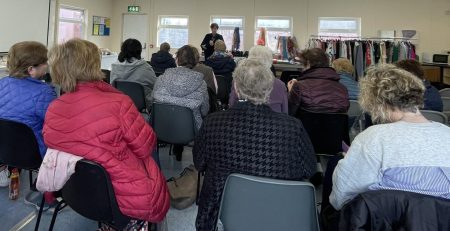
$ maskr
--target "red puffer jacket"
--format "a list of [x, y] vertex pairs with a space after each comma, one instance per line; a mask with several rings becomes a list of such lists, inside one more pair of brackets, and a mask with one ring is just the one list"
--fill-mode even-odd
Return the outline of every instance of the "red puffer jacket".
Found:
[[295, 116], [298, 112], [298, 110], [304, 110], [319, 113], [347, 113], [349, 106], [348, 92], [345, 86], [340, 83], [339, 82], [340, 77], [333, 68], [325, 67], [317, 67], [306, 70], [293, 86], [289, 94], [289, 114]]
[[151, 156], [156, 144], [156, 135], [137, 110], [130, 98], [119, 92], [109, 85], [101, 81], [78, 83], [76, 89], [73, 93], [65, 94], [51, 103], [46, 114], [43, 132], [44, 140], [48, 147], [81, 156], [84, 158], [101, 164], [109, 173], [119, 206], [122, 213], [134, 218], [155, 222], [161, 221], [165, 216], [169, 208], [169, 196], [165, 179], [158, 167]]

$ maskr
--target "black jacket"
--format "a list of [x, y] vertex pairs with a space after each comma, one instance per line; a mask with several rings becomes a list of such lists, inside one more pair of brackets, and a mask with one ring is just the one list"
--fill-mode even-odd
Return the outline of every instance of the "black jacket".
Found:
[[[201, 44], [201, 47], [204, 52], [205, 58], [205, 60], [210, 56], [213, 54], [214, 50], [214, 45], [212, 47], [209, 42], [212, 40], [214, 44], [215, 42], [216, 40], [220, 40], [224, 41], [222, 35], [216, 33], [216, 34], [213, 38], [212, 33], [207, 33], [209, 34], [206, 34]], [[207, 47], [206, 48], [205, 50], [203, 46]]]
[[352, 231], [360, 230], [385, 231], [403, 230], [412, 231], [450, 231], [450, 200], [410, 192], [393, 190], [381, 190], [379, 191], [369, 191], [361, 194], [345, 205], [341, 211], [341, 215], [339, 225], [339, 230]]
[[153, 68], [155, 72], [163, 73], [167, 68], [172, 68], [177, 67], [177, 66], [174, 59], [170, 53], [162, 51], [158, 51], [157, 53], [153, 53], [151, 59], [150, 64]]
[[269, 106], [263, 105], [258, 106], [248, 102], [240, 102], [235, 104], [229, 110], [208, 115], [204, 121], [194, 144], [193, 153], [195, 167], [200, 171], [206, 171], [205, 177], [200, 196], [196, 225], [198, 231], [213, 231], [217, 220], [221, 197], [225, 182], [229, 174], [236, 173], [280, 179], [297, 180], [308, 178], [315, 172], [316, 162], [313, 147], [300, 121], [283, 113], [273, 112]]
[[233, 72], [236, 67], [236, 64], [232, 56], [211, 56], [211, 57], [207, 59], [204, 63], [205, 65], [209, 66], [214, 69], [213, 70], [215, 75], [226, 75]]

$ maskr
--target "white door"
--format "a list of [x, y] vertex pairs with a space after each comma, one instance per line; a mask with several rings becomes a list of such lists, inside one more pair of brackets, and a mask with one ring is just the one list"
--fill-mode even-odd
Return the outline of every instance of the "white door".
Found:
[[149, 60], [147, 47], [148, 41], [148, 16], [144, 14], [124, 14], [123, 17], [122, 40], [122, 42], [130, 38], [138, 39], [141, 43], [143, 48], [142, 55], [141, 55], [143, 59]]

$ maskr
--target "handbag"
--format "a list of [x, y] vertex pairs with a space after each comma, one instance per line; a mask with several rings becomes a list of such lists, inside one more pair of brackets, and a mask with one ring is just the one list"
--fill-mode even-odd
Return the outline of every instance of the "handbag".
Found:
[[185, 168], [181, 174], [177, 177], [173, 177], [169, 179], [167, 183], [169, 191], [170, 196], [170, 200], [171, 206], [177, 209], [181, 210], [187, 208], [193, 204], [196, 199], [197, 194], [198, 172], [193, 165], [189, 165], [191, 166]]

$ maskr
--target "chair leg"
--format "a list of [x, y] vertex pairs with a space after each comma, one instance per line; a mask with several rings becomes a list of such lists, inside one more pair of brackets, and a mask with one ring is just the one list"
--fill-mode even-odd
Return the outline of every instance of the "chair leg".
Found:
[[202, 172], [198, 171], [197, 183], [196, 198], [196, 205], [198, 205], [199, 199], [200, 189], [201, 173]]
[[29, 172], [29, 179], [30, 189], [33, 189], [33, 181], [32, 174], [32, 170], [27, 171]]
[[60, 201], [57, 205], [52, 216], [52, 218], [50, 226], [49, 231], [52, 231], [56, 220], [56, 218], [60, 210], [64, 208], [66, 206], [64, 206], [61, 208], [60, 209], [61, 205], [65, 202], [64, 201]]
[[43, 213], [43, 209], [45, 201], [45, 197], [43, 195], [42, 198], [40, 205], [40, 208], [38, 214], [37, 221], [36, 219], [35, 231], [38, 231], [39, 230], [39, 226], [42, 214]]

